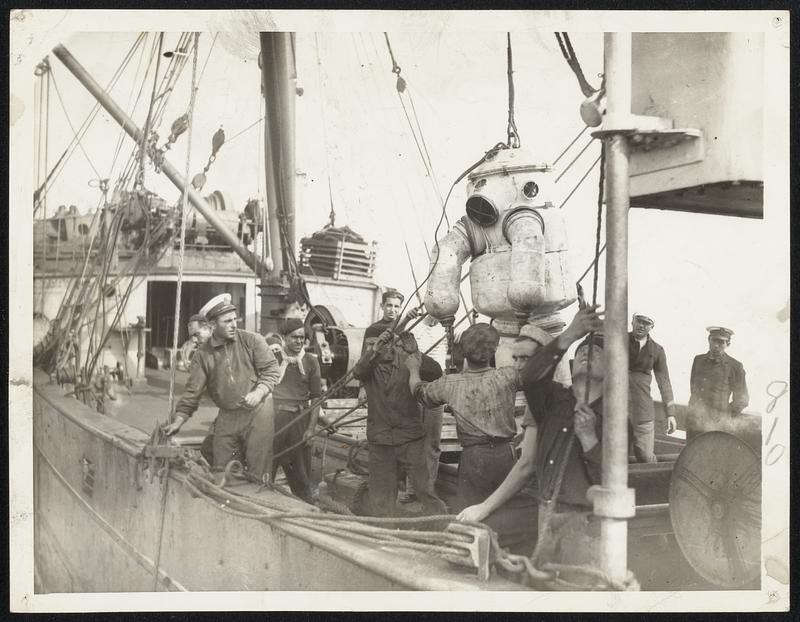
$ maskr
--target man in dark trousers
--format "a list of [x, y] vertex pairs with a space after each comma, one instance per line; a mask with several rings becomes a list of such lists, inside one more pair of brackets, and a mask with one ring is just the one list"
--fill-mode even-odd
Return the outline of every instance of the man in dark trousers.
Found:
[[629, 334], [629, 433], [637, 463], [652, 463], [658, 461], [654, 452], [655, 428], [655, 411], [651, 393], [651, 376], [655, 376], [662, 400], [667, 409], [667, 432], [671, 433], [676, 429], [675, 408], [666, 357], [663, 347], [654, 341], [649, 334], [654, 327], [654, 320], [642, 314], [634, 314], [632, 318], [632, 330]]
[[[412, 480], [417, 498], [426, 514], [435, 515], [446, 513], [446, 505], [435, 495], [426, 458], [426, 442], [421, 409], [409, 390], [409, 373], [404, 363], [407, 356], [398, 337], [387, 329], [362, 356], [354, 368], [354, 377], [363, 383], [368, 399], [367, 438], [369, 445], [369, 494], [374, 513], [379, 516], [395, 516], [400, 469], [404, 470]], [[431, 358], [423, 355], [420, 373], [426, 380], [434, 380], [442, 375], [441, 366]]]
[[742, 363], [728, 355], [726, 350], [730, 343], [733, 331], [727, 328], [716, 326], [707, 327], [709, 348], [708, 352], [695, 356], [690, 377], [689, 421], [687, 425], [687, 439], [699, 432], [713, 429], [724, 420], [739, 415], [749, 403], [749, 397], [746, 381], [746, 375]]
[[213, 326], [212, 336], [195, 352], [189, 370], [189, 378], [183, 394], [175, 410], [175, 420], [162, 429], [168, 435], [175, 434], [198, 407], [201, 395], [207, 389], [211, 398], [220, 410], [214, 426], [212, 467], [222, 469], [233, 459], [240, 460], [250, 473], [259, 479], [264, 475], [271, 453], [272, 423], [272, 403], [267, 398], [279, 381], [279, 365], [261, 335], [236, 328], [237, 310], [227, 293], [210, 300], [200, 311]]
[[[602, 329], [602, 317], [595, 306], [579, 310], [570, 324], [557, 338], [541, 348], [532, 356], [521, 373], [529, 412], [525, 415], [521, 458], [498, 488], [484, 501], [466, 508], [458, 516], [459, 520], [480, 522], [526, 487], [535, 474], [538, 482], [540, 499], [540, 518], [544, 517], [544, 505], [554, 504], [557, 512], [575, 511], [588, 512], [592, 506], [586, 495], [589, 486], [600, 483], [602, 448], [602, 400], [604, 367], [602, 334], [595, 334], [591, 351], [591, 379], [586, 392], [590, 350], [588, 337], [578, 346], [572, 367], [572, 386], [568, 388], [553, 380], [557, 365], [569, 347], [590, 331]], [[557, 472], [562, 462], [566, 462], [560, 490], [555, 490]], [[575, 439], [567, 454], [569, 439], [574, 435]]]
[[[298, 318], [288, 318], [284, 323], [282, 331], [285, 347], [280, 368], [282, 376], [273, 393], [273, 400], [275, 412], [275, 427], [273, 477], [278, 466], [283, 469], [293, 494], [306, 501], [311, 503], [310, 460], [310, 448], [306, 442], [313, 436], [319, 414], [319, 407], [298, 419], [298, 415], [308, 407], [310, 401], [317, 399], [322, 394], [320, 365], [316, 357], [305, 351], [306, 337], [304, 322]], [[290, 426], [279, 432], [286, 425]]]
[[489, 365], [499, 345], [499, 332], [487, 323], [477, 323], [466, 329], [460, 339], [465, 361], [464, 371], [448, 375], [432, 382], [424, 382], [419, 373], [420, 357], [408, 356], [406, 363], [410, 371], [409, 380], [411, 390], [418, 401], [429, 409], [449, 403], [455, 418], [458, 437], [462, 448], [458, 472], [458, 509], [483, 501], [500, 485], [515, 464], [515, 453], [512, 441], [517, 431], [515, 416], [515, 397], [517, 388], [521, 387], [520, 374], [515, 367], [494, 368]]

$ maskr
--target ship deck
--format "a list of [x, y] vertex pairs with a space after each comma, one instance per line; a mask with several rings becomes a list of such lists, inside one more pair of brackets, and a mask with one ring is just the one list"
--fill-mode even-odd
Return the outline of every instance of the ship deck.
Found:
[[[135, 384], [130, 390], [117, 387], [116, 400], [106, 400], [106, 414], [125, 424], [150, 434], [158, 423], [166, 423], [169, 405], [170, 370], [162, 370], [146, 369], [147, 383]], [[208, 396], [204, 395], [197, 411], [184, 425], [175, 437], [180, 442], [189, 444], [202, 441], [217, 415], [218, 410]], [[176, 403], [180, 398], [188, 379], [188, 372], [176, 370], [174, 394]]]

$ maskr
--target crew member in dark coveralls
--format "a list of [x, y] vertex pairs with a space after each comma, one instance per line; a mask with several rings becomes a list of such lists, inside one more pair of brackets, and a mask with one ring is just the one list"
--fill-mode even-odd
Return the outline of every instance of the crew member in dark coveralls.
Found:
[[200, 312], [214, 325], [212, 337], [196, 351], [189, 369], [189, 378], [183, 395], [176, 408], [174, 422], [164, 427], [164, 432], [169, 435], [177, 433], [186, 420], [197, 410], [202, 392], [207, 389], [211, 398], [220, 410], [214, 425], [213, 448], [213, 468], [223, 468], [233, 459], [240, 460], [250, 473], [259, 478], [265, 473], [266, 463], [271, 453], [272, 419], [272, 402], [266, 399], [279, 380], [279, 365], [261, 335], [236, 328], [237, 312], [229, 294], [222, 294], [209, 301]]
[[[319, 363], [316, 357], [305, 351], [306, 335], [303, 321], [297, 318], [290, 318], [285, 321], [282, 332], [286, 347], [281, 365], [282, 378], [272, 394], [275, 412], [275, 425], [274, 456], [302, 441], [309, 441], [315, 430], [319, 413], [318, 407], [294, 422], [283, 432], [277, 432], [297, 417], [299, 413], [309, 405], [309, 400], [314, 400], [321, 395], [321, 373]], [[273, 464], [273, 479], [278, 466], [282, 467], [293, 494], [306, 501], [311, 503], [310, 460], [310, 447], [305, 442], [277, 458]]]
[[519, 371], [515, 367], [491, 368], [490, 362], [499, 344], [499, 332], [487, 323], [477, 323], [465, 329], [460, 340], [465, 360], [465, 371], [451, 374], [429, 383], [423, 382], [418, 373], [419, 357], [409, 356], [406, 362], [410, 372], [410, 389], [421, 404], [431, 408], [449, 403], [455, 417], [458, 437], [462, 448], [458, 471], [458, 509], [483, 501], [501, 484], [512, 468], [516, 459], [512, 441], [517, 432], [515, 413], [515, 393], [521, 385]]
[[[568, 389], [552, 379], [559, 361], [570, 346], [591, 331], [602, 329], [602, 319], [595, 306], [579, 310], [570, 324], [557, 338], [538, 350], [530, 359], [521, 373], [525, 395], [529, 410], [523, 421], [524, 431], [522, 456], [499, 487], [484, 501], [466, 508], [458, 515], [459, 520], [482, 521], [527, 486], [533, 476], [537, 476], [540, 498], [543, 502], [552, 499], [557, 467], [566, 458], [565, 473], [557, 500], [556, 511], [589, 510], [591, 506], [586, 494], [589, 486], [600, 483], [603, 372], [602, 335], [595, 333], [591, 367], [592, 378], [587, 399], [585, 395], [589, 348], [587, 339], [577, 348], [572, 368], [572, 386]], [[564, 456], [568, 439], [574, 434], [577, 439], [568, 455]]]
[[667, 432], [672, 433], [676, 429], [675, 408], [666, 357], [663, 347], [654, 341], [649, 335], [655, 324], [652, 319], [641, 314], [634, 314], [632, 318], [632, 330], [629, 335], [629, 432], [636, 460], [641, 463], [652, 463], [658, 461], [654, 452], [655, 428], [655, 411], [651, 393], [651, 376], [655, 376], [662, 400], [667, 409]]
[[[374, 513], [379, 516], [392, 516], [396, 514], [399, 469], [403, 468], [413, 482], [416, 495], [426, 514], [435, 515], [446, 513], [446, 505], [435, 495], [425, 454], [426, 442], [421, 409], [409, 390], [409, 373], [404, 363], [406, 355], [398, 339], [387, 329], [364, 354], [354, 368], [354, 377], [363, 382], [368, 398], [367, 437], [369, 445], [369, 494]], [[441, 366], [430, 357], [423, 355], [420, 373], [426, 380], [434, 380], [442, 375]]]
[[687, 439], [701, 432], [715, 429], [715, 425], [728, 418], [737, 416], [747, 407], [749, 400], [745, 371], [741, 363], [726, 353], [733, 331], [726, 328], [713, 326], [707, 328], [708, 332], [709, 351], [694, 358], [690, 378], [689, 421], [687, 425]]
[[[385, 331], [393, 326], [401, 311], [404, 299], [403, 294], [392, 288], [387, 288], [382, 295], [381, 309], [383, 314], [381, 319], [371, 325], [365, 330], [362, 348], [362, 355], [370, 349], [380, 335]], [[423, 410], [423, 424], [426, 441], [426, 447], [425, 452], [431, 481], [436, 481], [439, 465], [440, 444], [443, 414], [443, 407], [438, 408]], [[401, 473], [401, 481], [406, 481], [406, 491], [400, 498], [401, 503], [409, 503], [417, 500], [417, 498], [412, 479]], [[408, 314], [408, 319], [414, 319], [419, 316], [422, 310], [414, 307]], [[362, 401], [367, 397], [363, 387], [358, 397]]]

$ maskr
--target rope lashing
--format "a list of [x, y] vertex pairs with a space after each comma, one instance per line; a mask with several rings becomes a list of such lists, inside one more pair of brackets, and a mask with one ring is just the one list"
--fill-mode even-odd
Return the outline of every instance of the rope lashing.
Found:
[[509, 148], [520, 148], [520, 139], [514, 116], [515, 108], [515, 90], [513, 76], [513, 60], [511, 40], [511, 35], [509, 31], [507, 34], [507, 70], [508, 92], [508, 113], [507, 136], [507, 144]]
[[560, 33], [555, 33], [555, 35], [563, 56], [575, 75], [582, 93], [587, 98], [594, 94], [597, 90], [592, 87], [586, 79], [577, 56], [574, 51], [568, 33], [564, 32]]

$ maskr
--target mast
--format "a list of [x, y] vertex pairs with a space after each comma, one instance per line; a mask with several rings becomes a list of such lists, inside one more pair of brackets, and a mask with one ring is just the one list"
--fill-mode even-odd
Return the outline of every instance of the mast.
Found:
[[[165, 158], [163, 153], [151, 147], [147, 149], [150, 159], [159, 160], [161, 169], [167, 177], [181, 192], [186, 191], [190, 202], [198, 211], [219, 233], [243, 261], [259, 275], [266, 273], [266, 267], [257, 256], [242, 245], [235, 233], [229, 229], [226, 223], [217, 217], [215, 212], [200, 194], [187, 182], [173, 165]], [[140, 144], [144, 136], [142, 131], [124, 111], [96, 81], [63, 45], [59, 44], [53, 50], [54, 54], [92, 95], [133, 140]]]
[[263, 275], [261, 286], [261, 314], [260, 331], [264, 333], [278, 330], [289, 305], [296, 260], [294, 248], [295, 239], [295, 120], [296, 73], [295, 62], [295, 32], [261, 32], [260, 36], [262, 93], [265, 100], [264, 146], [265, 158], [266, 197], [268, 213], [268, 225], [269, 251], [274, 268]]

